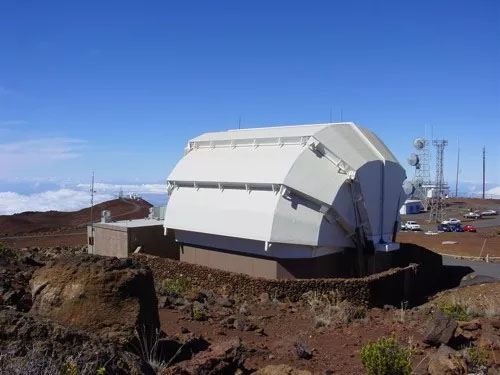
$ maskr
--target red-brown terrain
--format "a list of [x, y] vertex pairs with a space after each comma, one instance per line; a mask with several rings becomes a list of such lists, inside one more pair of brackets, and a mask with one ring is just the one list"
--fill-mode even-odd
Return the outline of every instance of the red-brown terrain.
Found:
[[456, 218], [462, 221], [462, 225], [471, 225], [477, 228], [477, 233], [462, 232], [440, 233], [433, 235], [425, 234], [426, 231], [437, 232], [437, 224], [428, 222], [429, 217], [429, 213], [423, 213], [403, 216], [401, 221], [413, 220], [421, 225], [422, 231], [414, 232], [400, 231], [397, 235], [397, 241], [417, 244], [439, 253], [461, 256], [482, 257], [500, 257], [500, 216], [486, 216], [479, 219], [467, 219], [462, 216], [470, 210], [475, 211], [484, 211], [488, 209], [492, 209], [500, 211], [500, 199], [456, 198], [448, 199], [445, 218]]
[[[243, 368], [229, 374], [281, 375], [302, 374], [365, 374], [360, 357], [361, 348], [368, 343], [395, 334], [401, 347], [412, 349], [412, 374], [465, 374], [463, 367], [469, 369], [469, 373], [498, 374], [500, 369], [500, 283], [480, 281], [474, 285], [445, 291], [429, 298], [428, 302], [418, 306], [387, 306], [383, 307], [355, 306], [312, 291], [306, 292], [299, 301], [293, 302], [286, 298], [278, 299], [266, 293], [259, 295], [243, 295], [221, 284], [219, 289], [206, 290], [186, 276], [182, 279], [170, 279], [155, 278], [160, 326], [170, 340], [181, 343], [191, 339], [210, 345], [192, 358], [167, 369], [159, 367], [156, 374], [178, 374], [205, 373], [190, 370], [212, 363], [219, 352], [231, 339], [240, 338], [245, 361]], [[75, 212], [25, 213], [0, 217], [0, 241], [14, 248], [60, 246], [86, 243], [86, 235], [70, 235], [84, 231], [90, 215], [89, 208]], [[425, 235], [424, 230], [435, 230], [435, 224], [426, 224], [426, 214], [405, 216], [404, 220], [415, 220], [423, 224], [423, 232], [402, 232], [398, 234], [398, 241], [418, 244], [438, 252], [462, 255], [478, 256], [485, 241], [483, 250], [492, 256], [498, 256], [500, 247], [498, 217], [482, 219], [470, 222], [478, 227], [478, 233], [441, 233], [437, 235]], [[146, 201], [114, 200], [94, 206], [94, 220], [98, 220], [102, 209], [111, 210], [113, 218], [118, 220], [145, 217], [151, 205]], [[450, 201], [447, 217], [460, 217], [469, 209], [499, 209], [500, 200], [485, 201], [466, 199]], [[9, 290], [18, 283], [17, 279], [26, 273], [17, 271], [17, 265], [6, 278], [9, 282], [2, 288], [5, 301], [15, 300], [20, 292]], [[448, 337], [441, 337], [437, 343], [428, 343], [430, 331], [438, 329], [444, 319], [450, 319], [444, 323], [455, 325]], [[445, 355], [440, 355], [438, 349], [441, 344], [452, 347], [454, 359], [450, 362]], [[484, 357], [483, 370], [478, 361], [468, 357], [467, 348], [471, 348]], [[0, 313], [5, 314], [5, 327], [15, 327], [9, 308]], [[21, 262], [43, 266], [25, 256], [20, 256]], [[36, 250], [45, 253], [74, 251], [57, 249], [53, 250]], [[22, 296], [29, 302], [31, 294], [28, 289]], [[262, 370], [270, 365], [279, 365], [284, 367]], [[453, 245], [443, 245], [442, 241], [454, 241]], [[6, 239], [5, 234], [21, 238]], [[142, 260], [141, 256], [132, 258], [133, 262]], [[449, 315], [443, 319], [440, 310]], [[18, 250], [21, 254], [30, 250]]]
[[[51, 211], [41, 212], [25, 212], [17, 214], [0, 216], [0, 241], [7, 243], [13, 247], [21, 247], [70, 246], [86, 244], [86, 227], [90, 221], [90, 207], [78, 211], [70, 212]], [[113, 220], [129, 220], [147, 217], [151, 204], [143, 199], [135, 199], [121, 198], [108, 201], [95, 205], [92, 213], [94, 222], [99, 221], [102, 210], [110, 210]]]

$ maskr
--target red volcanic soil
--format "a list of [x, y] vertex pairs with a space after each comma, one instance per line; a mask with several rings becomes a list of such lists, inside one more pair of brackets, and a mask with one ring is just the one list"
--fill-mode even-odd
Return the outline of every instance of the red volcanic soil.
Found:
[[[46, 211], [48, 212], [27, 212], [11, 215], [4, 215], [0, 216], [0, 241], [3, 237], [16, 236], [32, 236], [40, 234], [49, 235], [84, 232], [90, 220], [90, 208], [86, 208], [81, 210], [72, 212]], [[152, 205], [148, 202], [142, 199], [133, 200], [121, 198], [112, 200], [95, 205], [93, 209], [93, 220], [98, 221], [101, 215], [101, 210], [111, 210], [112, 220], [126, 220], [142, 218], [147, 216]], [[42, 246], [39, 239], [36, 246]]]

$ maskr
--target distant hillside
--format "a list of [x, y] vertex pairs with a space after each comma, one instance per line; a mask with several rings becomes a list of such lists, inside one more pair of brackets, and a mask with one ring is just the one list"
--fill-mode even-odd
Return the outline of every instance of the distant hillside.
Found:
[[[90, 207], [78, 211], [70, 212], [51, 211], [41, 212], [26, 212], [10, 215], [0, 215], [0, 237], [32, 233], [60, 231], [61, 230], [69, 230], [79, 228], [81, 230], [90, 222]], [[145, 200], [141, 199], [134, 200], [122, 198], [112, 200], [95, 205], [93, 209], [93, 220], [99, 222], [102, 210], [110, 210], [113, 219], [120, 220], [127, 220], [147, 217], [151, 204]]]

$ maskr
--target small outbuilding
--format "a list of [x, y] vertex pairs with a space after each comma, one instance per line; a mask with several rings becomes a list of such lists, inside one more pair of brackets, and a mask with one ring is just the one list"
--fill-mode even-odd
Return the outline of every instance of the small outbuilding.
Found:
[[422, 205], [420, 200], [415, 200], [407, 199], [404, 203], [400, 209], [400, 214], [403, 215], [413, 214], [417, 214], [421, 212]]
[[118, 221], [112, 221], [110, 211], [102, 211], [102, 218], [100, 223], [96, 223], [87, 227], [88, 237], [88, 253], [92, 254], [125, 258], [131, 253], [145, 253], [175, 259], [179, 259], [179, 246], [176, 242], [172, 232], [165, 237], [163, 227], [164, 207], [151, 207], [149, 218]]

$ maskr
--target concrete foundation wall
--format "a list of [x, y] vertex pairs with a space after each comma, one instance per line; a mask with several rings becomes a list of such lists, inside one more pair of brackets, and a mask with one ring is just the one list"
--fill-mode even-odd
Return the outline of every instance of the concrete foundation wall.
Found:
[[237, 254], [212, 250], [199, 248], [182, 244], [180, 252], [180, 260], [184, 262], [205, 266], [225, 271], [240, 273], [269, 279], [277, 278], [277, 270], [278, 266], [275, 260], [259, 258], [251, 256], [244, 256]]
[[[337, 277], [348, 278], [359, 277], [359, 267], [357, 255], [354, 249], [348, 249], [341, 253], [331, 254], [313, 258], [289, 259], [282, 259], [257, 257], [250, 254], [245, 255], [240, 253], [224, 251], [216, 249], [204, 248], [183, 244], [180, 251], [180, 260], [189, 263], [209, 267], [220, 270], [244, 274], [255, 277], [270, 279], [300, 279], [323, 278], [333, 278]], [[405, 267], [410, 262], [405, 262], [405, 256], [401, 254], [405, 249], [389, 253], [379, 252], [364, 255], [363, 269], [367, 272], [363, 276], [382, 272], [395, 267]]]

